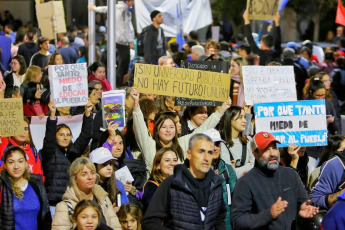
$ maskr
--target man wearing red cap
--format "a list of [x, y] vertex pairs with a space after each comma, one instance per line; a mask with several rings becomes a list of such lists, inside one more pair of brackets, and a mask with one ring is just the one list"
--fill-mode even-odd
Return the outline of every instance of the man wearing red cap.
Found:
[[277, 145], [279, 141], [275, 139], [273, 135], [267, 132], [260, 132], [255, 135], [254, 140], [255, 145], [252, 147], [255, 160], [255, 167], [238, 180], [233, 193], [233, 202], [231, 212], [232, 229], [274, 229], [287, 230], [296, 229], [296, 223], [297, 213], [304, 218], [311, 218], [318, 212], [318, 208], [314, 207], [310, 205], [310, 200], [307, 200], [307, 193], [298, 175], [293, 169], [281, 166], [279, 166], [280, 154]]

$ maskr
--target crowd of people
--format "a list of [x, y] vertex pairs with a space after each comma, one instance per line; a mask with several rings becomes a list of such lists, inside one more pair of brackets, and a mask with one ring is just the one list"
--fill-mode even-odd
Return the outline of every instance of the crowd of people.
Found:
[[[145, 28], [138, 37], [137, 53], [142, 57], [131, 58], [130, 54], [135, 36], [130, 8], [134, 5], [134, 0], [121, 0], [116, 6], [117, 23], [116, 27], [117, 59], [116, 87], [126, 91], [125, 105], [126, 127], [121, 131], [118, 124], [112, 121], [103, 128], [102, 93], [115, 88], [107, 79], [106, 67], [107, 63], [103, 38], [97, 44], [97, 61], [88, 65], [88, 100], [85, 106], [71, 107], [57, 107], [51, 96], [48, 66], [88, 62], [88, 31], [86, 27], [72, 28], [66, 33], [57, 35], [57, 48], [54, 41], [41, 36], [38, 29], [30, 23], [26, 26], [19, 26], [18, 21], [9, 16], [0, 26], [0, 99], [22, 98], [24, 119], [24, 135], [7, 137], [0, 135], [0, 229], [121, 229], [125, 230], [158, 229], [301, 229], [342, 229], [345, 218], [343, 210], [345, 195], [345, 138], [342, 134], [341, 116], [345, 111], [345, 30], [339, 25], [333, 47], [322, 48], [310, 41], [305, 41], [301, 44], [291, 41], [282, 48], [279, 13], [274, 16], [273, 29], [254, 38], [251, 30], [248, 12], [243, 12], [244, 35], [238, 33], [236, 42], [209, 40], [204, 44], [199, 42], [197, 31], [190, 32], [180, 52], [178, 42], [169, 42], [160, 26], [164, 21], [163, 14], [156, 9], [150, 13], [152, 24]], [[310, 100], [325, 99], [327, 119], [328, 145], [302, 147], [291, 143], [288, 147], [278, 148], [279, 141], [269, 132], [255, 132], [253, 107], [245, 103], [242, 68], [249, 65], [276, 66], [294, 66], [297, 100]], [[197, 61], [228, 62], [231, 79], [229, 99], [218, 106], [176, 106], [174, 96], [139, 93], [134, 85], [134, 62], [178, 68], [186, 60]], [[60, 118], [82, 115], [81, 129], [72, 135], [72, 128], [66, 124], [57, 124]], [[30, 126], [31, 118], [36, 116], [40, 118], [47, 117], [45, 133], [33, 133]], [[134, 180], [123, 181], [117, 178], [114, 172], [125, 167], [129, 169]], [[42, 148], [36, 149], [32, 135], [44, 136]], [[88, 10], [106, 14], [106, 7], [98, 7], [90, 4]]]

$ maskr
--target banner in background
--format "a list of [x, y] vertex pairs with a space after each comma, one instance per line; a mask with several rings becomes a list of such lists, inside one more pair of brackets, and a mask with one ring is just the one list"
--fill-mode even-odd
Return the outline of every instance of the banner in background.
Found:
[[135, 65], [134, 86], [136, 86], [139, 92], [143, 93], [181, 97], [219, 101], [224, 102], [228, 99], [230, 91], [230, 78], [229, 74], [219, 73], [213, 72], [179, 68], [159, 66], [146, 64], [136, 63]]
[[327, 145], [327, 130], [326, 113], [325, 100], [307, 100], [303, 101], [284, 102], [264, 103], [259, 103], [254, 105], [256, 132], [257, 133], [262, 131], [272, 133], [281, 143], [280, 147], [285, 147], [292, 143], [293, 143], [299, 146], [320, 146]]
[[293, 66], [243, 66], [242, 69], [243, 82], [244, 86], [245, 101], [247, 105], [254, 105], [255, 103], [266, 102], [293, 101], [297, 101], [295, 78], [294, 73]]
[[81, 106], [87, 104], [88, 96], [88, 83], [87, 68], [86, 63], [78, 63], [76, 64], [54, 65], [49, 65], [48, 69], [49, 73], [49, 77], [51, 93], [52, 99], [55, 101], [56, 107], [75, 106]]
[[178, 22], [176, 10], [176, 4], [180, 4], [181, 12], [181, 16], [183, 24], [183, 32], [187, 34], [191, 31], [200, 29], [211, 24], [213, 20], [212, 17], [210, 2], [209, 0], [159, 0], [161, 1], [153, 0], [135, 0], [135, 14], [136, 18], [137, 30], [140, 34], [143, 28], [151, 24], [150, 14], [153, 10], [157, 10], [162, 12], [164, 19], [164, 23], [160, 26], [164, 29], [164, 33], [166, 37], [175, 37], [179, 33], [177, 25]]
[[249, 18], [253, 20], [273, 20], [280, 7], [280, 0], [263, 0], [259, 1], [255, 0], [247, 0], [247, 8], [246, 8], [249, 12]]

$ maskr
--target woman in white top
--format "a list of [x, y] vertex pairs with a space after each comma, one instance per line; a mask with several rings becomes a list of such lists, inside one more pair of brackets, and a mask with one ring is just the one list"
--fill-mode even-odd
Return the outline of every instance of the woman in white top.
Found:
[[146, 164], [147, 169], [151, 172], [153, 161], [156, 151], [164, 147], [170, 147], [174, 149], [177, 153], [179, 162], [183, 162], [185, 158], [185, 154], [188, 148], [189, 140], [192, 135], [196, 133], [200, 133], [211, 128], [214, 128], [218, 123], [226, 109], [231, 106], [231, 100], [230, 98], [219, 107], [218, 111], [214, 112], [204, 123], [191, 134], [178, 138], [178, 133], [175, 121], [171, 116], [162, 116], [156, 121], [154, 131], [154, 138], [150, 135], [147, 128], [145, 124], [144, 118], [139, 106], [139, 94], [134, 86], [131, 89], [131, 95], [134, 99], [133, 120], [133, 127], [135, 135], [135, 138], [142, 153], [142, 156]]
[[236, 173], [237, 178], [239, 178], [254, 167], [255, 159], [252, 153], [251, 144], [254, 140], [249, 136], [247, 136], [242, 133], [245, 131], [247, 121], [246, 116], [248, 115], [249, 122], [251, 118], [251, 115], [245, 113], [245, 111], [242, 107], [238, 106], [232, 106], [226, 110], [220, 122], [219, 129], [221, 137], [226, 143], [222, 143], [221, 152], [221, 157], [227, 164], [231, 164], [234, 169]]
[[21, 55], [17, 55], [12, 58], [11, 65], [11, 69], [12, 71], [5, 76], [4, 79], [4, 80], [7, 86], [12, 85], [20, 87], [24, 79], [25, 73], [27, 68], [25, 60], [23, 56]]

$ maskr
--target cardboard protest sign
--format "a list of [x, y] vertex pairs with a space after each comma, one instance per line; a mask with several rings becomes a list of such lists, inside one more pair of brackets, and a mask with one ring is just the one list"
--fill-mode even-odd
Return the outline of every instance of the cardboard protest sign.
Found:
[[46, 37], [50, 39], [56, 39], [56, 33], [65, 33], [66, 31], [66, 27], [64, 11], [63, 2], [61, 1], [49, 1], [51, 2], [41, 3], [37, 3], [36, 1], [36, 14], [39, 27], [41, 31], [42, 36]]
[[245, 101], [248, 105], [252, 105], [256, 103], [265, 102], [295, 101], [297, 100], [295, 79], [294, 74], [293, 66], [243, 66], [242, 69], [243, 81], [244, 87]]
[[249, 13], [249, 18], [253, 20], [273, 20], [275, 15], [278, 11], [280, 6], [280, 0], [259, 0], [261, 1], [255, 0], [247, 0], [247, 9]]
[[54, 65], [49, 65], [48, 69], [49, 73], [49, 78], [50, 84], [51, 94], [56, 105], [56, 107], [72, 106], [82, 106], [87, 104], [88, 96], [87, 68], [86, 63], [75, 63], [77, 64]]
[[307, 100], [305, 101], [282, 102], [266, 103], [259, 103], [254, 105], [255, 118], [256, 132], [260, 132], [263, 131], [272, 133], [281, 143], [280, 147], [285, 147], [292, 143], [293, 143], [299, 146], [318, 146], [327, 145], [327, 130], [326, 113], [325, 100]]
[[103, 92], [102, 95], [102, 109], [104, 129], [105, 128], [109, 125], [107, 124], [112, 121], [118, 124], [119, 124], [119, 128], [120, 130], [124, 128], [125, 124], [125, 102], [126, 94], [125, 90], [110, 90], [112, 91]]
[[227, 100], [230, 90], [230, 76], [227, 74], [196, 70], [160, 66], [136, 63], [135, 68], [134, 84], [137, 88], [139, 92], [143, 93], [182, 97], [219, 101], [223, 102]]
[[[43, 145], [43, 141], [45, 136], [46, 126], [47, 117], [40, 119], [36, 116], [32, 117], [31, 116], [30, 130], [32, 138], [32, 140], [37, 150], [38, 150], [42, 149]], [[64, 124], [68, 125], [72, 132], [72, 140], [73, 142], [79, 137], [81, 130], [83, 118], [83, 114], [82, 114], [71, 117], [63, 116], [58, 116], [58, 120], [57, 124]]]
[[0, 135], [3, 137], [14, 136], [23, 135], [24, 133], [24, 123], [23, 106], [22, 99], [20, 98], [9, 98], [7, 99], [0, 99]]

